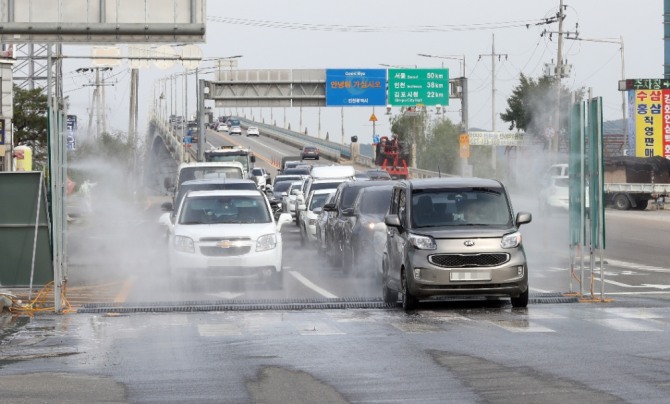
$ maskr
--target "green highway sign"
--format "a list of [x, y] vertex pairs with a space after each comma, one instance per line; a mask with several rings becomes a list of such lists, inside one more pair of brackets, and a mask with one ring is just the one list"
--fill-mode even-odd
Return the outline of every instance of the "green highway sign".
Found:
[[419, 105], [432, 106], [438, 105], [447, 106], [449, 103], [449, 69], [388, 69], [388, 100], [390, 105], [397, 106], [415, 106]]

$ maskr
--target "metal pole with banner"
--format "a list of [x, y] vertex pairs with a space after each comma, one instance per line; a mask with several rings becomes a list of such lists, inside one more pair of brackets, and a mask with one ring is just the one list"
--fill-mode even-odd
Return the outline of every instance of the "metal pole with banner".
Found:
[[592, 275], [595, 264], [594, 249], [600, 250], [600, 271], [601, 293], [601, 300], [604, 299], [604, 282], [603, 251], [605, 247], [604, 200], [603, 167], [602, 136], [602, 97], [589, 99], [589, 118], [588, 122], [589, 144], [589, 194], [590, 216], [590, 237], [591, 241], [590, 260]]
[[[569, 211], [570, 255], [569, 292], [573, 294], [573, 279], [575, 276], [575, 263], [578, 255], [580, 260], [583, 264], [582, 246], [584, 242], [584, 182], [583, 175], [577, 175], [575, 174], [583, 172], [584, 159], [583, 152], [583, 141], [584, 103], [574, 103], [570, 112], [570, 134], [569, 150], [570, 148], [568, 174], [569, 172]], [[580, 283], [580, 297], [583, 291]]]

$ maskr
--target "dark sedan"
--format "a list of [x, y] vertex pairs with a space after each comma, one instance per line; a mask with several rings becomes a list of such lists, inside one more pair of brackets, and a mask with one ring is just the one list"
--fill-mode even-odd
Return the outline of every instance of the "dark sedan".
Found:
[[350, 220], [344, 223], [341, 236], [344, 241], [343, 265], [346, 272], [367, 276], [378, 275], [377, 264], [375, 260], [374, 238], [376, 233], [385, 229], [384, 218], [388, 211], [390, 204], [393, 187], [393, 182], [386, 185], [363, 188], [358, 195], [352, 209]]
[[353, 210], [353, 206], [361, 190], [369, 187], [391, 185], [396, 181], [389, 182], [385, 181], [350, 181], [339, 184], [333, 201], [324, 205], [323, 210], [327, 213], [327, 217], [325, 227], [325, 253], [331, 263], [336, 267], [342, 266], [344, 271], [351, 269], [351, 266], [346, 266], [344, 261], [349, 241], [344, 236], [343, 228], [354, 220]]
[[304, 146], [301, 152], [301, 158], [302, 160], [307, 159], [312, 159], [319, 160], [320, 156], [319, 150], [317, 147], [311, 146]]

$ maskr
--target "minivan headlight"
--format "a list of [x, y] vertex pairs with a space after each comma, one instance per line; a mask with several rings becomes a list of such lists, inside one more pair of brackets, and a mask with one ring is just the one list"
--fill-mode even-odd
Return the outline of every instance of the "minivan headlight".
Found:
[[521, 243], [522, 241], [522, 237], [520, 232], [516, 232], [514, 233], [508, 234], [504, 236], [503, 237], [501, 241], [501, 248], [506, 249], [518, 247]]
[[432, 237], [413, 234], [409, 234], [409, 240], [416, 249], [427, 250], [433, 250], [437, 248], [435, 241]]
[[274, 249], [277, 244], [277, 239], [275, 234], [268, 234], [262, 236], [258, 238], [256, 246], [256, 251], [259, 252]]

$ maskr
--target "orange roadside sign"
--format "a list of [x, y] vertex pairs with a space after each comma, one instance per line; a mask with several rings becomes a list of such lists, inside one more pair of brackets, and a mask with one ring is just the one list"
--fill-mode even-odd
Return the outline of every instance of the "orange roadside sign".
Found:
[[378, 120], [375, 114], [373, 113], [372, 113], [369, 119], [370, 122], [374, 122], [378, 121]]
[[468, 134], [461, 134], [459, 137], [459, 153], [461, 158], [469, 158], [470, 156], [470, 149], [469, 138]]

